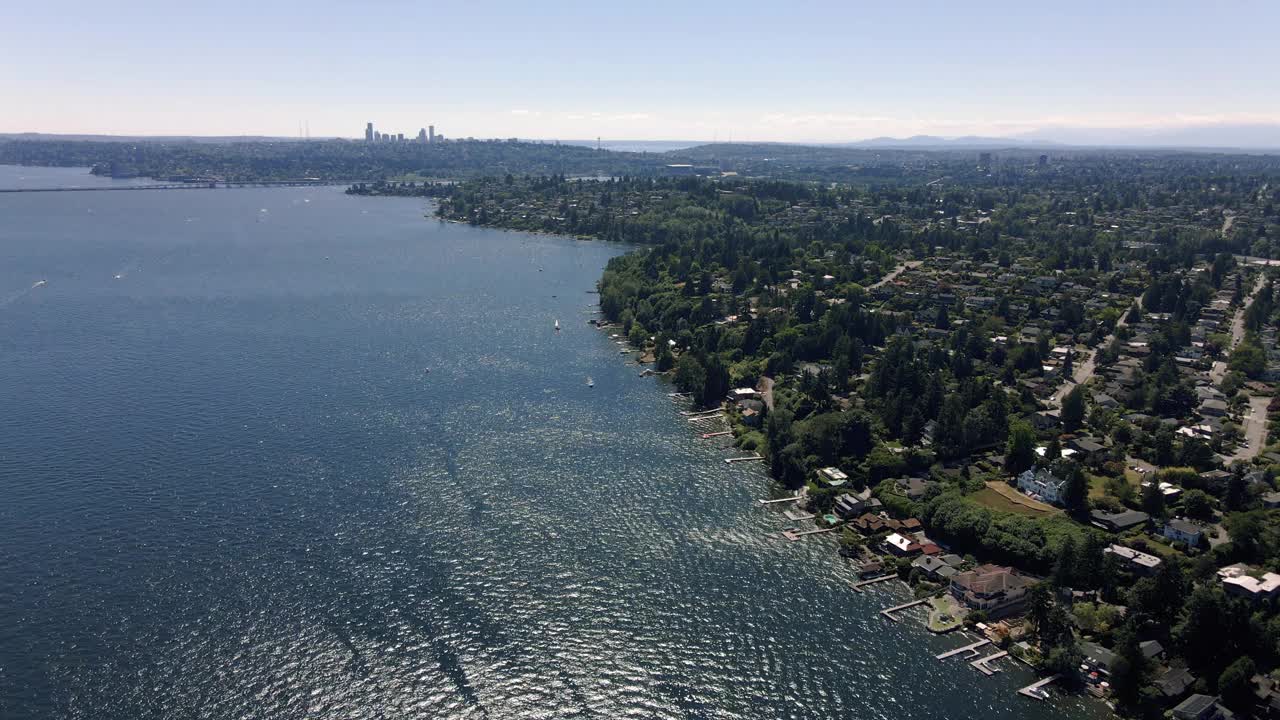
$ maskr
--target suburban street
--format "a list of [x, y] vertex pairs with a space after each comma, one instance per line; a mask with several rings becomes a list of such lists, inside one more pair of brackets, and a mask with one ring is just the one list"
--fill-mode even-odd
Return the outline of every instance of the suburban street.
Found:
[[1229, 459], [1230, 461], [1243, 460], [1248, 460], [1256, 456], [1264, 446], [1267, 427], [1267, 408], [1271, 398], [1264, 396], [1250, 396], [1248, 409], [1242, 418], [1241, 429], [1245, 441]]

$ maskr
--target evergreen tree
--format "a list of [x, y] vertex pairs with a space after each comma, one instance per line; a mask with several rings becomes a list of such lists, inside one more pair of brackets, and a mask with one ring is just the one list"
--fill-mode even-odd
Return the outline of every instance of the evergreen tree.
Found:
[[1054, 586], [1060, 589], [1067, 589], [1074, 586], [1077, 562], [1076, 544], [1072, 536], [1068, 534], [1061, 543], [1054, 566], [1051, 580]]
[[1223, 704], [1234, 711], [1243, 713], [1249, 711], [1257, 702], [1252, 678], [1257, 672], [1254, 661], [1248, 655], [1237, 659], [1228, 666], [1221, 674], [1218, 679], [1218, 692], [1222, 699]]
[[1165, 500], [1163, 492], [1159, 487], [1157, 481], [1153, 478], [1142, 488], [1142, 503], [1143, 511], [1155, 518], [1163, 518], [1165, 514]]
[[1083, 385], [1075, 385], [1064, 397], [1061, 412], [1061, 419], [1064, 429], [1068, 432], [1074, 432], [1080, 428], [1085, 417], [1086, 405]]
[[1150, 675], [1150, 670], [1147, 659], [1141, 650], [1137, 630], [1131, 620], [1119, 632], [1110, 675], [1111, 691], [1119, 708], [1128, 712], [1136, 709], [1140, 701], [1142, 688], [1146, 685]]
[[1034, 447], [1035, 443], [1034, 432], [1030, 425], [1021, 421], [1016, 421], [1010, 424], [1005, 457], [1005, 469], [1009, 472], [1017, 475], [1033, 466], [1035, 459]]

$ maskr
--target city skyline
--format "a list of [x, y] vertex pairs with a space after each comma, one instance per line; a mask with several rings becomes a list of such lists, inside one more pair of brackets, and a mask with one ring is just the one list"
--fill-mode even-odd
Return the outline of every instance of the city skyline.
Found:
[[1087, 3], [1068, 14], [1001, 1], [960, 8], [939, 4], [905, 10], [876, 5], [826, 7], [802, 2], [782, 13], [764, 4], [653, 5], [646, 11], [564, 5], [543, 12], [501, 1], [481, 8], [390, 6], [387, 13], [355, 13], [337, 6], [291, 3], [255, 4], [252, 24], [223, 6], [194, 9], [181, 25], [164, 23], [175, 8], [139, 1], [105, 7], [78, 1], [25, 8], [23, 22], [0, 30], [0, 41], [24, 61], [21, 71], [0, 75], [0, 93], [11, 101], [0, 120], [0, 132], [142, 135], [294, 135], [300, 121], [316, 136], [352, 137], [373, 107], [388, 127], [418, 127], [426, 115], [466, 136], [496, 138], [845, 142], [881, 136], [1036, 136], [1068, 142], [1085, 131], [1168, 132], [1245, 126], [1280, 129], [1280, 97], [1257, 90], [1270, 86], [1269, 69], [1280, 64], [1280, 52], [1266, 36], [1280, 16], [1275, 5], [1251, 1], [1234, 5], [1232, 13], [1189, 1], [1164, 4], [1155, 12], [1124, 4]]

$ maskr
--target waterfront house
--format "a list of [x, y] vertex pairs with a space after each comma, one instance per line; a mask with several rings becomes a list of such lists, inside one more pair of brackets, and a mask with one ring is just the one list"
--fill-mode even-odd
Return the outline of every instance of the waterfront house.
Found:
[[1177, 518], [1167, 522], [1162, 531], [1162, 535], [1171, 541], [1184, 543], [1190, 547], [1198, 546], [1202, 537], [1202, 532], [1200, 527], [1182, 518]]
[[880, 501], [872, 496], [870, 488], [866, 488], [862, 491], [853, 493], [846, 493], [837, 497], [835, 504], [835, 512], [842, 517], [847, 518], [857, 517], [865, 514], [881, 505]]
[[948, 581], [960, 571], [944, 557], [929, 555], [923, 555], [912, 562], [912, 567], [920, 569], [929, 579], [940, 582]]
[[848, 482], [848, 477], [844, 472], [837, 468], [833, 467], [825, 467], [817, 471], [819, 484], [831, 487], [839, 487], [844, 485]]
[[918, 554], [921, 550], [921, 546], [910, 538], [895, 532], [886, 537], [884, 543], [886, 549], [893, 554], [902, 557]]
[[[1113, 651], [1093, 642], [1084, 642], [1079, 645], [1084, 656], [1085, 664], [1092, 669], [1103, 674], [1110, 674], [1113, 665], [1116, 657]], [[1148, 661], [1154, 661], [1164, 656], [1164, 649], [1158, 641], [1152, 640], [1139, 642], [1139, 648], [1141, 652]]]
[[1059, 504], [1064, 482], [1056, 477], [1046, 468], [1033, 468], [1025, 471], [1019, 476], [1017, 481], [1019, 489], [1028, 495], [1048, 503]]
[[988, 564], [960, 573], [951, 578], [950, 593], [965, 606], [971, 610], [986, 612], [989, 616], [997, 617], [1019, 611], [1025, 602], [1027, 590], [1035, 582], [1010, 568]]
[[1086, 666], [1092, 670], [1104, 674], [1109, 675], [1116, 656], [1112, 651], [1094, 642], [1081, 642], [1080, 647]]

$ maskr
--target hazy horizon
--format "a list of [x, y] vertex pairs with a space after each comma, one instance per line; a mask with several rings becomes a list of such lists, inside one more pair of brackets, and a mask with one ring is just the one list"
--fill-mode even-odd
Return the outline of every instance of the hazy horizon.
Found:
[[341, 5], [286, 3], [181, 7], [151, 1], [104, 5], [77, 1], [28, 6], [0, 35], [23, 71], [0, 76], [0, 93], [10, 101], [0, 120], [0, 133], [214, 136], [234, 135], [359, 137], [366, 122], [406, 136], [431, 123], [446, 136], [835, 143], [885, 136], [1053, 137], [1054, 132], [1178, 133], [1249, 126], [1280, 128], [1280, 96], [1263, 92], [1280, 51], [1267, 37], [1280, 9], [1268, 3], [1233, 4], [1231, 14], [1201, 3], [1167, 3], [1154, 13], [1121, 4], [1088, 3], [1069, 12], [1005, 2], [899, 8], [792, 3], [785, 13], [764, 3], [654, 4], [638, 10], [571, 3], [543, 10], [505, 1], [461, 8], [396, 4], [361, 10]]

